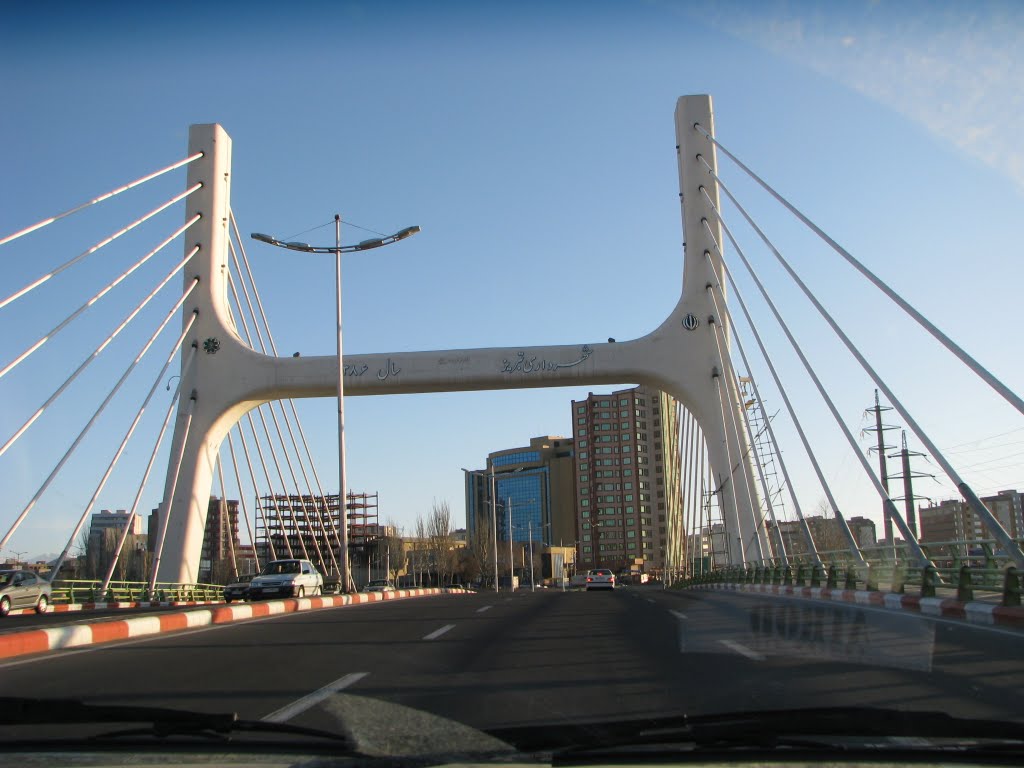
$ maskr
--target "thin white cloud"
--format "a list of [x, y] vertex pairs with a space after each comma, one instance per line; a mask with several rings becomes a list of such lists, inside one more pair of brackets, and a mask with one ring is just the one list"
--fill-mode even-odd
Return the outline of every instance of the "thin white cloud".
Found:
[[926, 128], [929, 132], [1009, 177], [1024, 189], [1024, 4], [1009, 2], [938, 3], [876, 2], [854, 3], [748, 3], [740, 1], [719, 3], [704, 19], [717, 28], [808, 67], [859, 92]]

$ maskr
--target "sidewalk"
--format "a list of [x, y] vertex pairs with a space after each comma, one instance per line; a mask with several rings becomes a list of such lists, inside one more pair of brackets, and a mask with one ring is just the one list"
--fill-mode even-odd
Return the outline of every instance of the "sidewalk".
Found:
[[688, 589], [735, 591], [848, 603], [916, 613], [928, 616], [959, 619], [975, 624], [1024, 628], [1024, 606], [1007, 607], [983, 601], [961, 602], [955, 599], [937, 597], [933, 598], [877, 591], [835, 589], [824, 587], [798, 587], [781, 585], [734, 583], [693, 585]]
[[[286, 599], [227, 605], [223, 604], [207, 609], [148, 615], [48, 628], [34, 629], [0, 635], [0, 659], [8, 659], [20, 656], [176, 631], [226, 623], [248, 619], [294, 612], [443, 594], [464, 592], [456, 589], [429, 588], [333, 596]], [[79, 606], [58, 606], [54, 609], [81, 610], [87, 605], [95, 608], [184, 606], [199, 605], [203, 603], [96, 603]]]

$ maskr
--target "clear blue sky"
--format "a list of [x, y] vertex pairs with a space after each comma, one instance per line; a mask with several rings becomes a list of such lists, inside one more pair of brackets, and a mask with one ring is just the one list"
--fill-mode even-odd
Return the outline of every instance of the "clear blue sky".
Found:
[[[0, 8], [1, 236], [183, 157], [190, 123], [219, 122], [234, 139], [232, 206], [243, 230], [293, 235], [342, 216], [380, 233], [417, 223], [424, 232], [406, 243], [345, 261], [346, 353], [620, 340], [643, 335], [661, 321], [677, 299], [682, 247], [672, 117], [678, 95], [711, 93], [719, 138], [1016, 390], [1024, 389], [1020, 339], [1024, 101], [1024, 7], [1014, 2], [595, 2], [4, 3]], [[1024, 426], [1018, 414], [970, 376], [723, 159], [722, 174], [911, 406], [921, 422], [981, 492], [1024, 486]], [[348, 399], [349, 471], [353, 489], [380, 492], [382, 518], [404, 526], [442, 499], [463, 519], [463, 467], [482, 467], [486, 454], [546, 434], [571, 434], [569, 401], [585, 390], [530, 391]], [[5, 533], [164, 310], [156, 308], [103, 355], [59, 409], [43, 417], [0, 462], [0, 525]], [[328, 354], [334, 349], [331, 260], [306, 261], [266, 247], [249, 247], [281, 353]], [[7, 438], [171, 264], [175, 249], [0, 382], [0, 438]], [[60, 551], [159, 364], [147, 367], [1, 555]], [[0, 313], [0, 363], [8, 360], [183, 220], [180, 207]], [[181, 173], [0, 249], [4, 295], [79, 252], [185, 185]], [[852, 428], [859, 431], [874, 390], [733, 214], [731, 222], [783, 305]], [[829, 479], [846, 513], [879, 517], [876, 497], [749, 286], [748, 296], [813, 434]], [[96, 509], [129, 507], [166, 399], [160, 400]], [[334, 404], [325, 399], [300, 404], [322, 479], [334, 491]], [[782, 414], [777, 422], [806, 508], [823, 497]], [[761, 363], [753, 363], [772, 413], [783, 406]], [[162, 494], [163, 468], [148, 486], [141, 509], [150, 511]], [[945, 478], [917, 487], [927, 497], [953, 496]], [[607, 279], [623, 260], [637, 267], [629, 278]], [[303, 238], [333, 242], [329, 226]], [[348, 241], [369, 236], [350, 227]]]

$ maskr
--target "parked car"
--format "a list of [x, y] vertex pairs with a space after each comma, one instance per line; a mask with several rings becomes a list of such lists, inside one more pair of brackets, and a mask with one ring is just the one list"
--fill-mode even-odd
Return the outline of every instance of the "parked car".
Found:
[[52, 587], [49, 581], [30, 571], [24, 570], [5, 570], [0, 572], [0, 616], [6, 616], [14, 609], [28, 608], [33, 607], [37, 613], [45, 612], [50, 602]]
[[395, 592], [395, 587], [388, 579], [378, 579], [369, 581], [364, 588], [363, 592]]
[[224, 587], [223, 596], [225, 602], [230, 603], [235, 600], [248, 600], [250, 584], [255, 577], [254, 573], [237, 578]]
[[587, 591], [594, 589], [615, 589], [616, 578], [611, 570], [607, 569], [593, 569], [588, 572], [586, 586]]
[[252, 600], [271, 597], [302, 597], [322, 594], [323, 578], [310, 561], [298, 559], [283, 559], [269, 562], [257, 576], [250, 582], [247, 599]]

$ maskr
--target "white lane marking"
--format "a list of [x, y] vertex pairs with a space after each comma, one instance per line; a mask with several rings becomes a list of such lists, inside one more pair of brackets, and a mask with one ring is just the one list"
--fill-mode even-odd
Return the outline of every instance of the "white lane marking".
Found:
[[424, 640], [432, 640], [436, 639], [449, 631], [454, 628], [455, 625], [450, 624], [444, 626], [437, 630], [427, 635], [422, 638]]
[[653, 604], [656, 602], [655, 600], [650, 598], [646, 598], [646, 601], [649, 603]]
[[492, 605], [487, 605], [480, 608], [475, 612], [480, 613], [481, 613], [486, 611], [493, 607]]
[[733, 640], [723, 639], [718, 641], [738, 654], [755, 661], [764, 661], [766, 657], [761, 654], [754, 651], [742, 644]]
[[675, 616], [679, 619], [684, 620], [688, 619], [688, 616], [685, 614], [675, 610], [670, 610], [670, 613]]
[[294, 702], [263, 717], [262, 721], [281, 723], [288, 721], [336, 692], [346, 688], [366, 677], [369, 673], [362, 672], [358, 673], [351, 673], [299, 699]]

